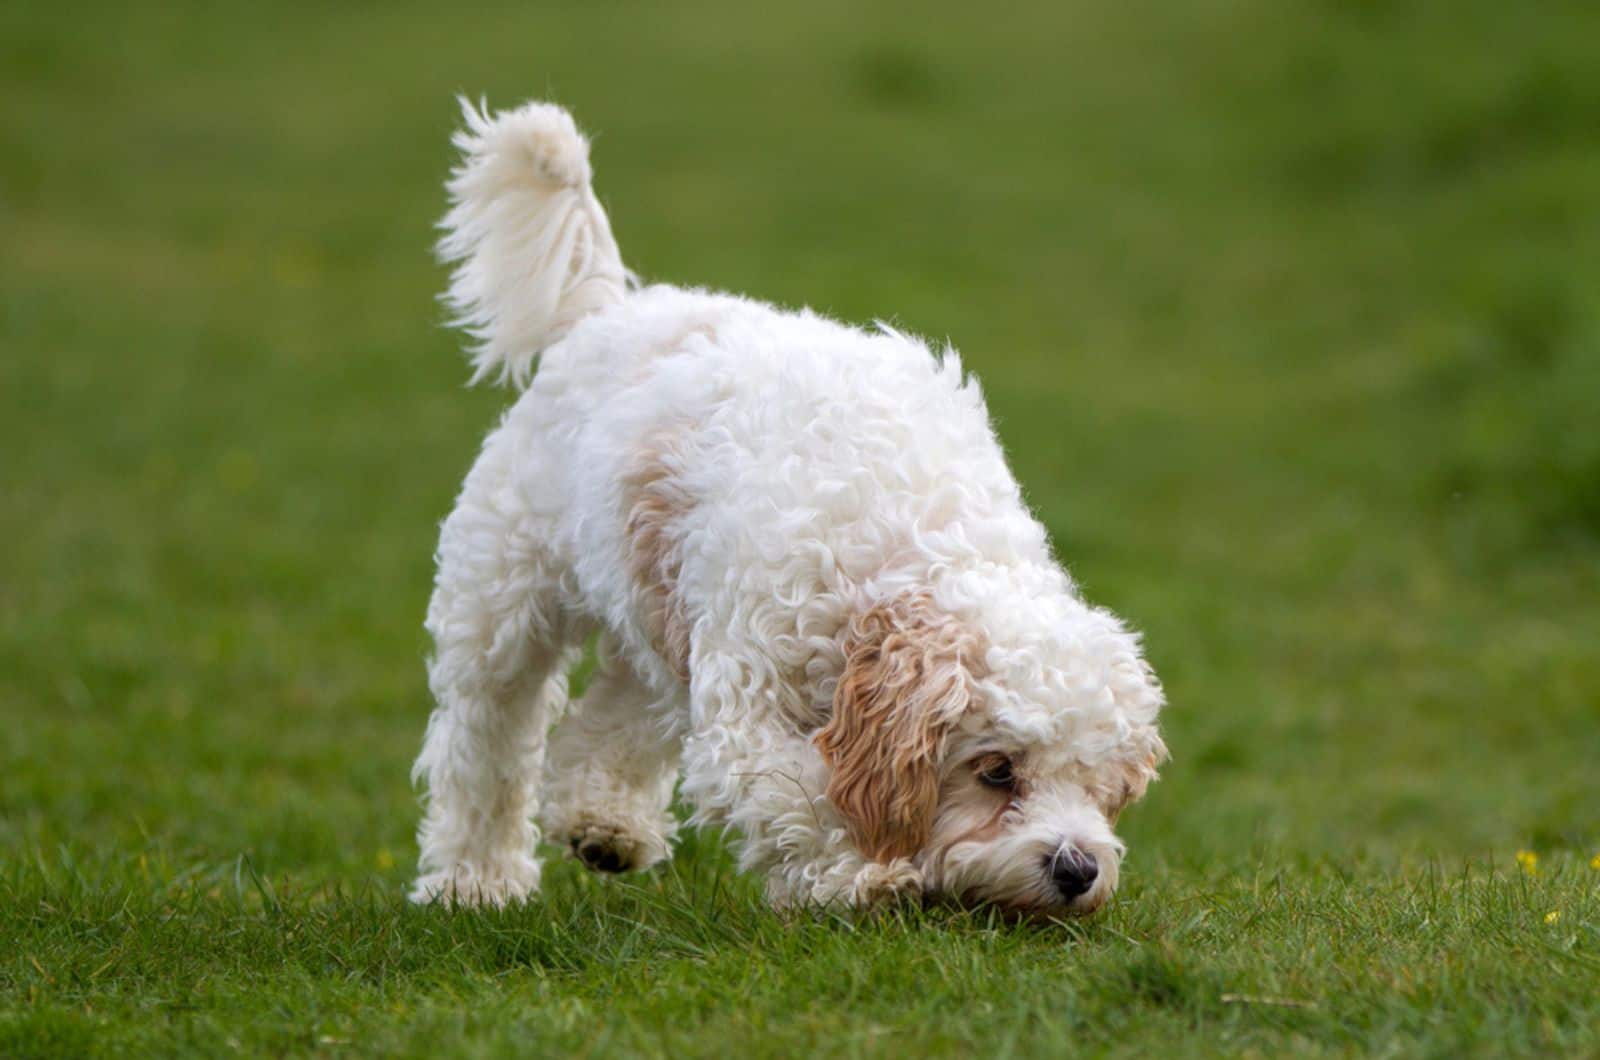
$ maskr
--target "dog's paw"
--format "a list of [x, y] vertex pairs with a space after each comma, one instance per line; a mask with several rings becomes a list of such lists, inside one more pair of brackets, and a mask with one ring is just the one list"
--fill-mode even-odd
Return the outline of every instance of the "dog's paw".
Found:
[[511, 865], [485, 867], [462, 863], [450, 869], [425, 874], [417, 878], [409, 894], [410, 901], [419, 904], [437, 903], [457, 907], [486, 906], [501, 907], [527, 898], [538, 890], [540, 879], [539, 865], [530, 858], [524, 858]]
[[906, 897], [920, 897], [923, 892], [923, 875], [909, 859], [898, 858], [886, 863], [869, 863], [858, 872], [853, 881], [851, 898], [856, 905], [865, 908], [880, 905]]
[[598, 823], [590, 823], [570, 831], [567, 837], [569, 852], [593, 871], [608, 873], [619, 873], [645, 869], [661, 860], [667, 853], [665, 841], [655, 837], [640, 837], [632, 833]]

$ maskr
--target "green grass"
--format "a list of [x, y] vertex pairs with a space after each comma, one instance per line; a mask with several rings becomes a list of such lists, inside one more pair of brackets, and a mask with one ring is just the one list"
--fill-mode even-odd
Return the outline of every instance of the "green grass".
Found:
[[[0, 29], [0, 1055], [292, 1053], [900, 1054], [1600, 1052], [1600, 574], [1600, 13], [1589, 3], [1268, 2], [939, 8], [826, 2], [804, 5], [511, 5], [450, 12], [420, 5], [5, 5]], [[1132, 850], [1118, 901], [1092, 921], [1032, 929], [946, 911], [787, 923], [766, 912], [716, 836], [691, 835], [672, 866], [630, 881], [597, 880], [556, 861], [539, 903], [496, 915], [405, 907], [416, 807], [406, 776], [428, 709], [420, 659], [435, 529], [504, 393], [460, 388], [467, 373], [434, 299], [444, 276], [428, 255], [458, 90], [503, 104], [548, 93], [595, 131], [598, 178], [629, 263], [649, 277], [719, 286], [952, 339], [981, 377], [1019, 478], [1088, 592], [1139, 624], [1169, 691], [1170, 767], [1123, 828]]]

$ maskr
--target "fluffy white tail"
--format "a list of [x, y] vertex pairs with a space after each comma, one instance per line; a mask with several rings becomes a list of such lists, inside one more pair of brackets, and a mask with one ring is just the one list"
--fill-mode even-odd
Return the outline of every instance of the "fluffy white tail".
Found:
[[456, 263], [445, 299], [455, 312], [453, 322], [477, 340], [472, 348], [473, 382], [488, 378], [526, 387], [540, 354], [585, 316], [623, 297], [629, 280], [605, 213], [592, 190], [587, 142], [566, 110], [552, 104], [534, 102], [492, 115], [462, 98], [465, 126], [452, 139], [463, 155], [446, 186], [453, 206], [440, 224], [445, 233], [437, 245], [441, 260]]

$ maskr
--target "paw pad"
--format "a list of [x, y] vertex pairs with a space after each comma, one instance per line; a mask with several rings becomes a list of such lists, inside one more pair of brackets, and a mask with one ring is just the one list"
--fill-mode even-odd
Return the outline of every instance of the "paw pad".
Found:
[[576, 857], [592, 870], [609, 873], [621, 873], [630, 867], [627, 859], [612, 845], [589, 838], [573, 837], [571, 841], [571, 847]]

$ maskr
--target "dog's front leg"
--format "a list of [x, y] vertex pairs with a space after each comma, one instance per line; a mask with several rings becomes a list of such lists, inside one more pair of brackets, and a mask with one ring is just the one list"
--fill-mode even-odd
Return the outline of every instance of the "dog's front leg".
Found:
[[696, 808], [694, 822], [729, 825], [738, 833], [740, 869], [765, 874], [768, 901], [780, 908], [840, 905], [866, 907], [922, 891], [922, 875], [907, 858], [884, 864], [867, 859], [855, 846], [839, 816], [825, 798], [826, 768], [810, 741], [775, 732], [753, 733], [754, 740], [737, 748], [712, 740], [690, 739], [685, 751], [684, 794]]
[[761, 681], [737, 663], [701, 666], [692, 687], [694, 729], [684, 747], [683, 795], [695, 809], [694, 823], [730, 826], [740, 835], [740, 869], [766, 874], [768, 899], [779, 908], [840, 905], [863, 907], [922, 893], [922, 875], [909, 859], [899, 858], [885, 864], [868, 859], [853, 843], [841, 817], [825, 797], [829, 771], [816, 747], [777, 706], [777, 696], [761, 694]]

